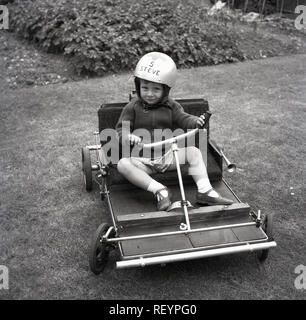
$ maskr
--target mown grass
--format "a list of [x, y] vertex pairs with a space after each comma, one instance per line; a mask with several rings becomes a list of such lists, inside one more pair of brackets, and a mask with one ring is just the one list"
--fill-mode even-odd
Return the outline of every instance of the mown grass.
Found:
[[170, 264], [163, 268], [157, 266], [140, 269], [115, 270], [114, 262], [120, 256], [114, 251], [104, 273], [97, 277], [90, 272], [87, 257], [90, 238], [99, 224], [107, 218], [97, 192], [86, 193], [82, 182], [80, 148], [93, 143], [91, 134], [97, 127], [97, 109], [102, 102], [127, 101], [128, 93], [132, 88], [129, 74], [51, 86], [1, 92], [1, 109], [0, 139], [1, 143], [0, 190], [0, 265], [8, 265], [10, 272], [10, 290], [0, 290], [0, 299], [236, 299], [305, 299], [305, 292], [294, 288], [295, 267], [305, 263], [305, 169], [304, 125], [305, 113], [305, 54], [229, 65], [180, 70], [178, 82], [172, 96], [178, 98], [187, 98], [203, 96], [209, 100], [213, 115], [211, 119], [211, 135], [223, 147], [229, 158], [237, 163], [239, 170], [234, 176], [224, 173], [227, 180], [243, 201], [247, 202], [255, 209], [275, 215], [275, 237], [279, 247], [272, 250], [266, 264], [260, 264], [254, 254], [243, 254]]

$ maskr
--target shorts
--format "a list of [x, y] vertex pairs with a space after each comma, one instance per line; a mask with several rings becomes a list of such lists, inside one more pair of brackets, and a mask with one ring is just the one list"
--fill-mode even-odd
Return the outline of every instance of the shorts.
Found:
[[135, 160], [143, 164], [152, 170], [152, 173], [163, 173], [168, 170], [168, 169], [174, 162], [174, 158], [172, 150], [170, 149], [162, 156], [154, 159], [138, 157], [131, 157], [132, 160]]

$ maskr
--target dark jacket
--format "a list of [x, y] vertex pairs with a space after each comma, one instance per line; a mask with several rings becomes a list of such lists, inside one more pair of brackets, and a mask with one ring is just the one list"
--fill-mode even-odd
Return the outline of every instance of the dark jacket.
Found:
[[151, 134], [151, 140], [149, 141], [144, 137], [143, 143], [155, 142], [153, 133], [155, 129], [168, 129], [173, 130], [177, 128], [181, 128], [184, 130], [196, 128], [198, 117], [189, 114], [184, 112], [183, 108], [179, 103], [168, 97], [158, 104], [151, 106], [146, 104], [140, 99], [136, 97], [131, 100], [124, 108], [118, 121], [116, 127], [119, 139], [122, 144], [128, 141], [127, 133], [123, 137], [122, 122], [125, 121], [129, 121], [130, 127], [128, 133], [132, 133], [137, 129], [147, 129]]

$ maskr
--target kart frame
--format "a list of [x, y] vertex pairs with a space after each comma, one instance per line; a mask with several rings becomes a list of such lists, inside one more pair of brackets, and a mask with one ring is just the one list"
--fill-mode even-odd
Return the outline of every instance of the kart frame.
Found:
[[[178, 164], [177, 169], [177, 175], [179, 182], [180, 198], [173, 210], [167, 211], [157, 211], [150, 208], [146, 209], [147, 204], [135, 212], [122, 213], [122, 208], [115, 204], [126, 200], [125, 209], [131, 204], [134, 209], [138, 201], [142, 200], [145, 191], [139, 190], [130, 191], [131, 186], [120, 188], [120, 182], [116, 185], [111, 183], [112, 173], [116, 168], [110, 164], [99, 137], [101, 130], [101, 113], [105, 114], [108, 108], [115, 108], [115, 120], [112, 127], [117, 120], [121, 110], [126, 103], [102, 105], [98, 112], [99, 118], [99, 131], [94, 132], [95, 144], [82, 148], [82, 168], [86, 190], [91, 191], [94, 184], [98, 185], [101, 198], [105, 203], [111, 219], [111, 223], [102, 222], [92, 237], [90, 246], [89, 263], [91, 271], [96, 274], [100, 274], [106, 266], [110, 251], [115, 248], [119, 249], [121, 259], [116, 262], [116, 268], [142, 267], [155, 264], [165, 264], [175, 262], [243, 252], [256, 252], [258, 259], [262, 262], [266, 260], [269, 250], [277, 245], [273, 237], [273, 218], [271, 214], [262, 215], [259, 209], [256, 214], [247, 203], [243, 203], [230, 187], [223, 177], [223, 167], [225, 162], [228, 172], [235, 172], [236, 166], [228, 160], [223, 151], [209, 136], [209, 126], [206, 127], [207, 132], [207, 154], [214, 159], [219, 171], [216, 175], [215, 185], [228, 193], [236, 201], [230, 206], [220, 205], [195, 207], [185, 198], [184, 185], [189, 183], [182, 174]], [[196, 114], [209, 113], [207, 100], [202, 99], [177, 100], [191, 113]], [[175, 153], [177, 146], [177, 137], [171, 141]], [[136, 200], [132, 197], [138, 192], [142, 194]], [[143, 202], [150, 203], [145, 198]], [[128, 201], [134, 201], [133, 205]]]

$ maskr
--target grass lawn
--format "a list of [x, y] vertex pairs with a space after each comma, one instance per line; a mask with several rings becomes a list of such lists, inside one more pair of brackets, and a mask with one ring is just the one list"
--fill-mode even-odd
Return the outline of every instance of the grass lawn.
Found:
[[0, 290], [0, 299], [229, 299], [306, 299], [306, 290], [296, 290], [294, 282], [297, 275], [293, 272], [298, 265], [306, 264], [305, 231], [305, 147], [306, 55], [294, 55], [227, 65], [180, 70], [178, 83], [171, 96], [178, 98], [204, 97], [209, 100], [212, 112], [211, 125], [212, 138], [225, 148], [226, 153], [239, 167], [238, 172], [232, 176], [225, 172], [225, 176], [242, 200], [249, 203], [252, 207], [275, 215], [275, 236], [278, 246], [270, 251], [270, 255], [264, 264], [260, 264], [254, 254], [241, 254], [170, 264], [165, 267], [153, 266], [140, 269], [115, 270], [114, 263], [119, 257], [118, 252], [112, 252], [109, 263], [103, 274], [97, 277], [89, 271], [87, 254], [90, 238], [105, 216], [98, 192], [87, 193], [84, 189], [81, 172], [81, 147], [93, 143], [91, 134], [97, 127], [97, 109], [102, 102], [126, 101], [132, 86], [129, 73], [84, 81], [12, 90], [1, 86], [0, 116], [0, 264], [9, 267], [9, 290]]

